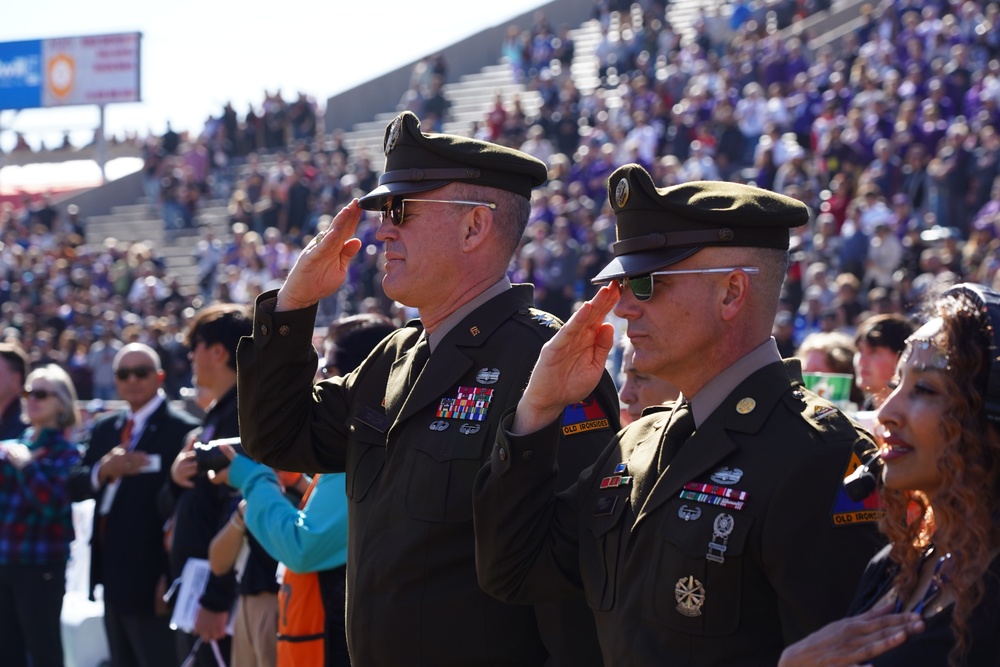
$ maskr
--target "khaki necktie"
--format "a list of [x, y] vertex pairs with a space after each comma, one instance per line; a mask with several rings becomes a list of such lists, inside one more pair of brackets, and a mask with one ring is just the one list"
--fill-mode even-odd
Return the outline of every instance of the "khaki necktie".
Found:
[[681, 447], [695, 430], [695, 420], [689, 403], [685, 402], [676, 406], [665, 434], [664, 441], [659, 453], [657, 473], [662, 473], [674, 458]]
[[411, 360], [407, 376], [407, 387], [412, 388], [430, 357], [431, 352], [428, 340], [426, 335], [421, 335], [418, 342], [410, 352], [410, 358]]

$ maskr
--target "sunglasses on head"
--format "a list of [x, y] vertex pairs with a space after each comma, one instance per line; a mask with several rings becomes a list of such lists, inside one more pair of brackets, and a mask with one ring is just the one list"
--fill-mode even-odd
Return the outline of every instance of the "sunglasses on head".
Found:
[[722, 274], [734, 271], [742, 271], [748, 274], [756, 274], [760, 272], [758, 267], [743, 266], [745, 267], [725, 267], [694, 269], [685, 269], [656, 271], [645, 274], [617, 279], [622, 291], [627, 287], [631, 290], [633, 295], [638, 301], [645, 302], [652, 298], [653, 292], [654, 276], [693, 274]]
[[382, 209], [380, 213], [380, 222], [385, 222], [387, 218], [393, 226], [398, 226], [402, 225], [405, 214], [405, 202], [420, 202], [476, 206], [485, 206], [494, 211], [497, 207], [496, 203], [463, 200], [414, 199], [397, 199], [394, 203]]
[[154, 373], [156, 371], [152, 367], [144, 366], [132, 368], [120, 368], [115, 371], [115, 376], [120, 380], [124, 381], [128, 380], [131, 375], [134, 375], [137, 379], [142, 380]]
[[55, 396], [55, 392], [50, 390], [40, 389], [33, 389], [29, 387], [24, 389], [22, 392], [22, 397], [26, 399], [45, 400], [51, 396]]

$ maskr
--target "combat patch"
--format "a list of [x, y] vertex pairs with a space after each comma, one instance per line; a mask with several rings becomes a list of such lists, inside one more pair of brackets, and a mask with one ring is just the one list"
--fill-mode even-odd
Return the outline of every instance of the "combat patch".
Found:
[[581, 402], [566, 407], [563, 414], [562, 427], [563, 436], [577, 435], [589, 431], [610, 428], [609, 419], [592, 394]]
[[[843, 485], [841, 483], [830, 515], [835, 526], [841, 526], [874, 523], [880, 520], [885, 514], [885, 509], [881, 507], [878, 493], [874, 492], [861, 501], [854, 501], [848, 495]], [[847, 468], [841, 477], [847, 477], [863, 464], [857, 453], [852, 452]]]

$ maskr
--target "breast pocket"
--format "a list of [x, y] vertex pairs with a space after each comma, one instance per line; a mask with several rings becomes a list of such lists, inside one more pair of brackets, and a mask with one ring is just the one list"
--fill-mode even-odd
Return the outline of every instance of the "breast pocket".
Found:
[[354, 502], [361, 502], [373, 487], [385, 464], [386, 452], [386, 439], [384, 434], [365, 424], [355, 423], [350, 428], [349, 444], [347, 449], [345, 486], [347, 497]]
[[[745, 550], [753, 518], [740, 513], [705, 505], [695, 505], [686, 512], [678, 508], [672, 509], [662, 525], [662, 539], [650, 541], [659, 547], [659, 553], [651, 554], [655, 568], [654, 584], [647, 589], [648, 601], [653, 617], [671, 630], [702, 636], [725, 636], [733, 633], [739, 628], [744, 570], [746, 563]], [[692, 511], [702, 510], [699, 518], [692, 520]]]
[[594, 610], [607, 611], [614, 606], [618, 565], [621, 551], [622, 523], [629, 500], [627, 489], [615, 491], [603, 490], [588, 496], [587, 512], [583, 517], [584, 529], [581, 533], [579, 558], [582, 578], [585, 583], [585, 594], [588, 605]]
[[409, 467], [406, 506], [408, 514], [414, 519], [442, 523], [468, 522], [472, 520], [472, 492], [474, 481], [485, 460], [485, 449], [489, 429], [484, 426], [473, 431], [480, 424], [459, 422], [441, 422], [449, 425], [444, 431], [429, 431], [427, 436], [414, 443]]

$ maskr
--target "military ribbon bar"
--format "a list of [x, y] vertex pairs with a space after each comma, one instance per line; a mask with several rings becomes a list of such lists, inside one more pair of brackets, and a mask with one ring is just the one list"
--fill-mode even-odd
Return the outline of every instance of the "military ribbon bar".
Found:
[[747, 492], [738, 490], [733, 488], [694, 482], [688, 482], [684, 487], [686, 490], [723, 497], [732, 500], [743, 501], [747, 500], [748, 496]]
[[744, 501], [733, 500], [720, 496], [693, 492], [684, 490], [680, 492], [680, 498], [708, 504], [717, 505], [735, 510], [741, 510], [745, 504]]

